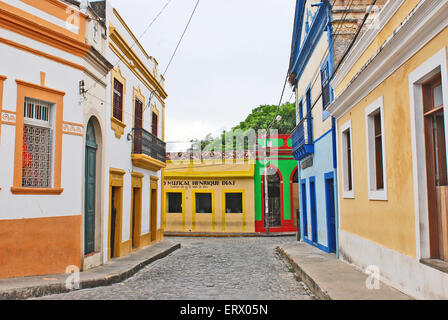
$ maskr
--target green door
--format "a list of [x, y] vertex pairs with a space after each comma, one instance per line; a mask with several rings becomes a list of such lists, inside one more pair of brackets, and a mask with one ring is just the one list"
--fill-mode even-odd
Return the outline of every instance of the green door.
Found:
[[96, 178], [96, 155], [97, 147], [95, 134], [93, 125], [91, 120], [90, 120], [87, 127], [86, 140], [85, 165], [85, 254], [94, 252], [95, 246], [95, 200]]

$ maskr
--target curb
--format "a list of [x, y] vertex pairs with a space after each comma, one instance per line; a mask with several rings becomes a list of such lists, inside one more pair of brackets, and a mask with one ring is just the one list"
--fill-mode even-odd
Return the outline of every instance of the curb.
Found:
[[277, 247], [276, 250], [280, 255], [290, 263], [294, 271], [297, 280], [303, 281], [316, 297], [321, 300], [333, 300], [328, 293], [321, 288], [314, 279], [313, 279], [286, 253], [281, 247]]
[[[22, 300], [30, 298], [35, 298], [49, 295], [65, 293], [71, 292], [77, 290], [106, 286], [121, 282], [129, 278], [146, 266], [156, 261], [165, 257], [181, 247], [180, 243], [176, 243], [162, 252], [158, 253], [151, 257], [132, 266], [128, 269], [120, 272], [108, 275], [102, 275], [95, 278], [95, 275], [85, 279], [81, 278], [86, 275], [81, 271], [79, 289], [71, 290], [66, 288], [65, 279], [67, 275], [66, 274], [58, 275], [61, 279], [56, 283], [33, 286], [18, 288], [2, 291], [0, 291], [0, 300]], [[106, 265], [102, 264], [99, 268]], [[94, 270], [96, 268], [88, 270]]]
[[291, 232], [269, 233], [211, 233], [191, 232], [164, 232], [165, 237], [218, 237], [216, 238], [223, 237], [286, 237], [295, 236], [298, 234], [295, 232]]

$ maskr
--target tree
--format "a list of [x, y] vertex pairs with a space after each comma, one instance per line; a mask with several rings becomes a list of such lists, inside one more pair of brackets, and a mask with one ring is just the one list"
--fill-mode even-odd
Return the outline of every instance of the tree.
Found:
[[[231, 143], [230, 139], [233, 139], [233, 146], [234, 150], [249, 149], [248, 140], [243, 139], [240, 135], [245, 135], [249, 130], [253, 130], [253, 132], [257, 133], [262, 130], [266, 130], [271, 123], [272, 123], [270, 130], [277, 130], [279, 134], [288, 134], [296, 127], [296, 114], [295, 103], [285, 103], [279, 107], [275, 105], [262, 105], [253, 109], [251, 113], [244, 120], [227, 132], [224, 130], [220, 137], [213, 138], [211, 134], [208, 134], [204, 139], [200, 141], [201, 146], [201, 150], [224, 150], [225, 143]], [[199, 140], [196, 139], [188, 151], [192, 150], [193, 146], [198, 146]], [[283, 118], [279, 121], [273, 121], [278, 114]]]

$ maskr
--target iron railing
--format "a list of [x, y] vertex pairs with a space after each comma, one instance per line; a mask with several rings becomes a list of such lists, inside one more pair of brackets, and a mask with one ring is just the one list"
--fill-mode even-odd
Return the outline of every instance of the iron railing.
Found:
[[313, 118], [310, 116], [303, 118], [291, 133], [292, 147], [292, 151], [293, 155], [296, 160], [301, 160], [308, 155], [314, 152], [313, 129]]
[[166, 143], [161, 140], [154, 135], [147, 131], [141, 128], [133, 128], [133, 154], [143, 154], [165, 163], [166, 161]]

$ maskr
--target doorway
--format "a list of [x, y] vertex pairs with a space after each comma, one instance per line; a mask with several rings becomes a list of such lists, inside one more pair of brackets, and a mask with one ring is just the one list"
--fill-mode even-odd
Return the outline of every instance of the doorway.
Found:
[[316, 192], [315, 179], [316, 178], [312, 177], [309, 179], [310, 189], [310, 207], [311, 213], [310, 211], [311, 217], [312, 241], [313, 243], [317, 243], [318, 241], [317, 217], [316, 200]]
[[151, 242], [153, 242], [157, 240], [157, 197], [158, 191], [156, 186], [154, 189], [153, 184], [152, 184], [150, 192], [150, 199], [151, 203], [150, 204], [150, 228]]
[[94, 126], [91, 119], [87, 124], [85, 154], [85, 183], [84, 206], [84, 251], [85, 255], [89, 254], [95, 251], [95, 240], [96, 194], [96, 171], [97, 161], [96, 161], [98, 145], [97, 146]]
[[325, 175], [326, 200], [327, 220], [327, 224], [328, 244], [329, 252], [336, 252], [336, 234], [335, 211], [335, 203], [334, 180], [334, 173], [330, 173]]
[[111, 201], [110, 205], [111, 209], [110, 235], [109, 243], [111, 245], [109, 246], [110, 258], [118, 256], [118, 247], [119, 243], [118, 238], [117, 225], [118, 213], [119, 207], [120, 187], [112, 187], [111, 196]]
[[139, 187], [133, 187], [132, 190], [132, 205], [131, 228], [131, 245], [132, 249], [136, 249], [140, 246], [141, 226], [141, 222], [142, 200], [142, 189]]
[[[281, 211], [282, 207], [281, 198], [281, 178], [279, 173], [273, 166], [268, 167], [265, 179], [265, 183], [267, 183], [267, 187], [263, 188], [264, 196], [265, 202], [264, 200], [265, 220], [265, 228], [281, 227]], [[267, 210], [265, 209], [267, 204]]]
[[291, 206], [293, 223], [294, 227], [299, 228], [299, 218], [300, 216], [298, 212], [299, 212], [300, 201], [299, 200], [299, 190], [298, 171], [298, 167], [296, 167], [293, 174], [292, 178], [290, 182], [291, 184]]
[[423, 103], [424, 137], [426, 149], [426, 176], [428, 209], [429, 221], [430, 251], [430, 258], [448, 261], [448, 192], [447, 169], [445, 129], [441, 76], [440, 72], [422, 85], [423, 95]]

